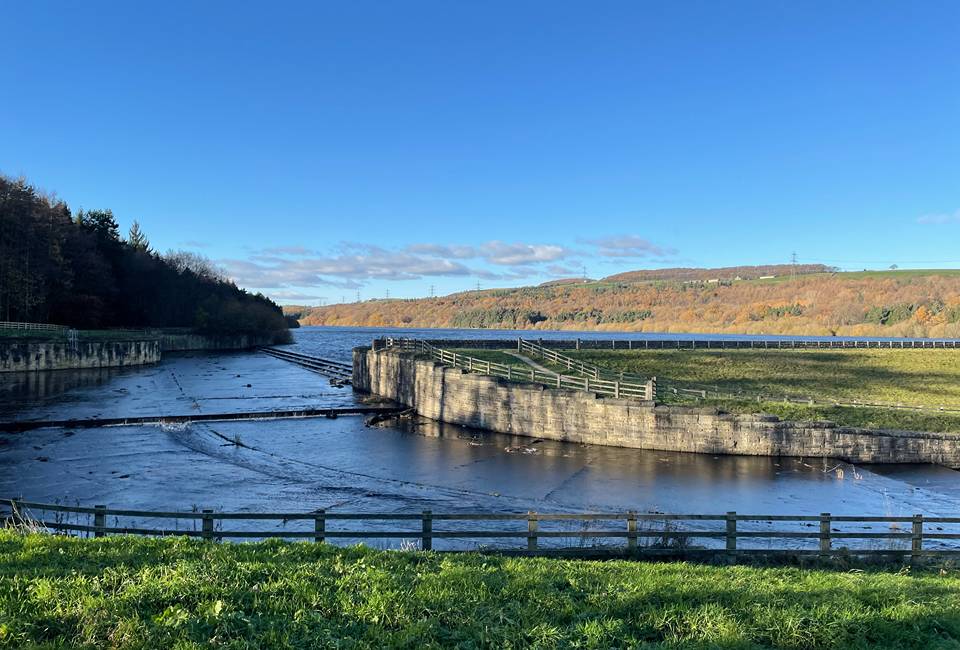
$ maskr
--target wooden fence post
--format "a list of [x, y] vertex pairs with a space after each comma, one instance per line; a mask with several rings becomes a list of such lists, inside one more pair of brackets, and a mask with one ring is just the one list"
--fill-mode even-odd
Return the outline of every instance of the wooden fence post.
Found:
[[628, 551], [631, 553], [635, 552], [637, 548], [637, 525], [636, 512], [630, 511], [627, 517], [627, 541]]
[[314, 543], [321, 543], [325, 542], [325, 510], [322, 509], [317, 511], [314, 522], [315, 522], [315, 532]]
[[507, 368], [507, 377], [508, 381], [513, 379], [512, 378], [512, 366], [508, 365]]
[[212, 516], [213, 510], [205, 509], [202, 512], [204, 516], [202, 518], [202, 538], [208, 540], [213, 540], [213, 535], [214, 522]]
[[106, 525], [106, 513], [105, 515], [106, 505], [95, 505], [94, 508], [99, 512], [95, 512], [94, 517], [94, 525], [95, 529], [94, 536], [97, 538], [105, 536], [103, 529]]
[[424, 550], [432, 550], [432, 512], [429, 510], [424, 510], [422, 514], [422, 525], [421, 548]]
[[922, 547], [923, 519], [922, 514], [914, 514], [912, 524], [911, 549], [911, 562], [915, 563], [921, 559]]
[[517, 352], [522, 352], [522, 342], [523, 342], [521, 337], [518, 337], [517, 342]]
[[831, 552], [831, 513], [821, 513], [820, 518], [820, 557], [827, 557]]
[[726, 514], [726, 551], [735, 551], [737, 548], [737, 526], [736, 511], [728, 511]]
[[535, 511], [528, 511], [528, 526], [527, 545], [528, 551], [536, 551], [538, 546], [537, 531], [538, 533], [538, 520]]
[[558, 374], [556, 376], [556, 388], [558, 388], [558, 389], [562, 387], [562, 375]]
[[615, 380], [614, 385], [614, 397], [617, 399], [621, 398], [620, 397], [620, 382]]

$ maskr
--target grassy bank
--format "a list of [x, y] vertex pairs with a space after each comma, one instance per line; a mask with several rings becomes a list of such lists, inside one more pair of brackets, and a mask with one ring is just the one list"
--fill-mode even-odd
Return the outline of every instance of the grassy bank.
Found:
[[[834, 351], [833, 350], [565, 350], [565, 354], [595, 365], [644, 377], [657, 376], [661, 382], [660, 400], [671, 403], [718, 407], [732, 413], [769, 413], [787, 420], [830, 420], [842, 425], [869, 428], [941, 432], [960, 432], [960, 412], [852, 406], [821, 404], [809, 405], [783, 401], [783, 397], [811, 398], [816, 402], [843, 401], [879, 402], [931, 407], [960, 408], [960, 350], [947, 349], [911, 350], [871, 349]], [[478, 359], [510, 365], [528, 372], [529, 365], [503, 351], [479, 349], [463, 349], [457, 351]], [[671, 386], [709, 390], [707, 399], [672, 394], [665, 388]], [[571, 371], [536, 357], [537, 362], [554, 371], [567, 373]], [[741, 397], [719, 397], [713, 393], [737, 394]]]
[[[767, 396], [759, 403], [750, 399], [709, 399], [698, 403], [717, 406], [732, 412], [768, 412], [787, 419], [829, 419], [844, 425], [877, 428], [896, 428], [926, 431], [960, 431], [960, 413], [898, 409], [788, 404], [776, 399], [785, 395], [812, 398], [816, 401], [871, 401], [960, 408], [960, 350], [911, 350], [866, 349], [841, 351], [795, 350], [600, 351], [596, 350], [568, 351], [570, 356], [614, 370], [659, 377], [677, 385], [730, 393]], [[661, 394], [664, 399], [691, 402]]]
[[870, 569], [849, 572], [792, 568], [719, 567], [678, 563], [602, 562], [389, 552], [303, 543], [213, 544], [182, 539], [115, 538], [88, 540], [0, 532], [0, 648], [37, 645], [139, 648], [220, 646], [233, 648], [368, 647], [617, 647], [828, 648], [888, 647], [911, 648], [960, 647], [960, 573], [954, 570], [911, 572]]

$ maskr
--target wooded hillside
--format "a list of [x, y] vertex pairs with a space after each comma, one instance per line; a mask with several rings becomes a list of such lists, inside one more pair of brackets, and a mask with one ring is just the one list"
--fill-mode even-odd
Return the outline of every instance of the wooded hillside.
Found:
[[273, 334], [280, 339], [286, 336], [286, 325], [280, 307], [262, 295], [251, 295], [223, 277], [214, 265], [196, 253], [172, 252], [162, 256], [152, 250], [146, 236], [135, 221], [127, 237], [122, 239], [116, 220], [110, 210], [71, 211], [65, 202], [45, 196], [24, 181], [0, 177], [0, 320], [53, 323], [84, 329], [111, 328], [190, 327], [206, 333], [242, 333]]
[[779, 276], [773, 279], [705, 281], [678, 280], [631, 282], [601, 282], [465, 292], [442, 297], [413, 300], [380, 300], [313, 308], [289, 308], [301, 312], [300, 320], [303, 325], [446, 327], [746, 333], [761, 334], [945, 337], [960, 337], [960, 270], [860, 272], [856, 273], [814, 273]]

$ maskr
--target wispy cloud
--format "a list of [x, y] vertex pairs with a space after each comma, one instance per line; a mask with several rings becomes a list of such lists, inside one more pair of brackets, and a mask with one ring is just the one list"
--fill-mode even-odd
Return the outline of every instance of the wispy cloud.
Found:
[[662, 247], [654, 244], [648, 240], [635, 235], [615, 235], [592, 239], [578, 239], [579, 243], [594, 247], [597, 255], [604, 257], [637, 258], [664, 258], [673, 256], [678, 252], [674, 249]]
[[921, 224], [937, 224], [960, 223], [960, 209], [959, 209], [952, 213], [938, 213], [923, 215], [917, 218], [917, 222]]
[[211, 245], [209, 242], [193, 240], [188, 240], [186, 241], [179, 242], [179, 245], [184, 247], [191, 248], [206, 248]]
[[577, 250], [556, 244], [516, 242], [492, 240], [477, 245], [428, 243], [417, 243], [394, 249], [357, 242], [341, 242], [326, 254], [301, 246], [277, 246], [253, 250], [243, 259], [237, 258], [217, 260], [227, 273], [238, 285], [270, 291], [271, 295], [287, 300], [320, 300], [310, 290], [317, 287], [360, 288], [368, 281], [406, 281], [427, 278], [474, 278], [492, 281], [519, 281], [537, 277], [569, 277], [581, 274], [580, 260], [586, 257], [601, 258], [661, 258], [675, 252], [654, 245], [638, 236], [622, 236], [580, 241], [593, 250]]
[[480, 259], [490, 264], [508, 266], [545, 263], [562, 259], [571, 255], [572, 251], [562, 246], [547, 244], [509, 243], [497, 240], [492, 240], [476, 246], [468, 245], [447, 245], [427, 243], [414, 244], [406, 247], [405, 251], [414, 254], [449, 259]]

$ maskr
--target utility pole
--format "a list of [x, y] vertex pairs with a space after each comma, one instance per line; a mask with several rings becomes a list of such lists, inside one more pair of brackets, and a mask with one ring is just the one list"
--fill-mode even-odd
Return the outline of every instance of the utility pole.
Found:
[[797, 262], [797, 253], [793, 252], [791, 256], [791, 263], [792, 267], [791, 272], [791, 279], [795, 281], [797, 274], [797, 268], [796, 270]]
[[361, 291], [357, 290], [356, 295], [356, 302], [359, 303], [361, 302], [360, 292]]
[[386, 290], [386, 291], [385, 297], [388, 301], [390, 297], [390, 292], [388, 287]]
[[431, 284], [430, 287], [430, 297], [433, 298], [434, 296], [434, 285]]
[[586, 268], [585, 264], [583, 265], [582, 266], [582, 277], [585, 282], [587, 279], [587, 275]]
[[476, 286], [476, 290], [479, 291], [481, 290], [481, 284], [479, 280], [478, 279]]

